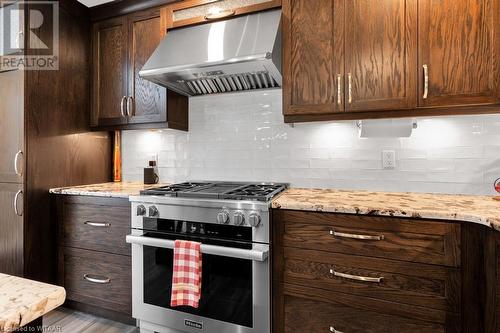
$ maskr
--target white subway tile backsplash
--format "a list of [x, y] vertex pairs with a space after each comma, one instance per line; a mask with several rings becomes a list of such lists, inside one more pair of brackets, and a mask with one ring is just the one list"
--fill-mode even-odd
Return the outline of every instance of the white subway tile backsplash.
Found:
[[[474, 194], [494, 194], [493, 181], [500, 177], [500, 115], [448, 117], [417, 119], [418, 127], [409, 138], [394, 138], [360, 139], [356, 125], [354, 121], [297, 124], [293, 127], [283, 122], [281, 90], [273, 90], [190, 98], [190, 129], [188, 133], [167, 130], [157, 131], [124, 131], [122, 136], [124, 180], [142, 180], [143, 168], [154, 154], [158, 156], [160, 177], [163, 182], [178, 182], [188, 180], [222, 180], [290, 182], [293, 187], [356, 189], [384, 191], [401, 191]], [[392, 170], [382, 169], [381, 150], [396, 150], [396, 168]]]

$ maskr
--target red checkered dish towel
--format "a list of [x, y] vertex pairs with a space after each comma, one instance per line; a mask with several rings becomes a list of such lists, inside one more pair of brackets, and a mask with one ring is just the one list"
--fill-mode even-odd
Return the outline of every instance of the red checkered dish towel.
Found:
[[201, 243], [180, 240], [176, 240], [174, 250], [174, 261], [172, 285], [171, 304], [172, 307], [181, 306], [190, 306], [194, 308], [198, 308], [201, 295], [202, 271]]

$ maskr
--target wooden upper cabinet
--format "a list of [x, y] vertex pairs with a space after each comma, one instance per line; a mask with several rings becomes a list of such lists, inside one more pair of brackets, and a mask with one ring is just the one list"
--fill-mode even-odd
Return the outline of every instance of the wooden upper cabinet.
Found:
[[[441, 106], [492, 103], [500, 102], [499, 86], [500, 66], [500, 0], [420, 0], [418, 17], [419, 25], [419, 64], [418, 68], [419, 78], [419, 106]], [[429, 84], [426, 92], [426, 77]]]
[[147, 10], [136, 12], [127, 15], [98, 22], [93, 24], [93, 76], [92, 113], [91, 126], [96, 129], [129, 129], [170, 128], [188, 131], [188, 99], [185, 97], [141, 78], [138, 74], [160, 43], [166, 32], [163, 28], [160, 7]]
[[284, 0], [283, 5], [283, 86], [284, 115], [317, 114], [333, 113], [342, 109], [342, 83], [336, 79], [343, 80], [343, 0]]
[[417, 0], [350, 0], [346, 2], [345, 21], [345, 102], [345, 111], [361, 111], [408, 108], [415, 108], [417, 103], [416, 95], [416, 73], [415, 68], [417, 63], [416, 24]]
[[92, 104], [92, 113], [91, 126], [108, 126], [126, 124], [127, 120], [122, 107], [126, 100], [128, 84], [127, 71], [127, 22], [126, 17], [119, 17], [93, 24], [93, 75]]
[[[162, 9], [162, 30], [202, 23], [213, 20], [224, 19], [223, 15], [228, 17], [241, 15], [264, 10], [281, 6], [283, 0], [186, 0], [184, 1], [179, 1], [173, 4], [166, 6]], [[214, 13], [220, 13], [220, 16]]]
[[129, 37], [129, 94], [130, 98], [129, 103], [130, 110], [129, 123], [165, 122], [167, 119], [166, 88], [160, 86], [145, 80], [139, 77], [139, 72], [160, 43], [161, 40], [164, 35], [161, 30], [160, 9], [154, 9], [148, 11], [131, 14], [128, 21]]

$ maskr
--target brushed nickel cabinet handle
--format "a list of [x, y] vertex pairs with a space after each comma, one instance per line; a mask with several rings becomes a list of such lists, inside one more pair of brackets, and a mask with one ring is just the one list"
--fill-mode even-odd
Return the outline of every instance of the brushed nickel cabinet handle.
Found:
[[344, 333], [344, 332], [337, 330], [332, 326], [329, 327], [329, 332], [334, 333]]
[[85, 221], [84, 224], [89, 226], [98, 227], [110, 227], [111, 225], [111, 223], [105, 222], [99, 222]]
[[127, 100], [127, 96], [123, 96], [121, 102], [120, 106], [120, 110], [122, 117], [126, 118], [127, 116], [125, 110], [125, 101]]
[[348, 75], [348, 100], [349, 104], [352, 104], [353, 99], [352, 92], [352, 75], [350, 72]]
[[127, 98], [126, 111], [127, 109], [126, 113], [128, 117], [132, 117], [134, 115], [135, 111], [134, 98], [131, 96], [130, 96]]
[[15, 195], [14, 200], [14, 210], [16, 215], [21, 217], [22, 215], [23, 217], [23, 212], [21, 211], [19, 211], [18, 206], [19, 197], [23, 194], [23, 190], [19, 190]]
[[14, 168], [16, 175], [21, 176], [22, 176], [22, 171], [19, 170], [19, 159], [23, 154], [23, 152], [21, 150], [17, 152], [14, 159]]
[[427, 64], [425, 64], [423, 65], [424, 75], [424, 86], [423, 99], [427, 99], [428, 98], [429, 86], [429, 69]]
[[337, 76], [337, 104], [340, 106], [342, 103], [342, 76], [343, 75], [339, 74]]
[[204, 18], [207, 21], [215, 20], [224, 18], [232, 16], [236, 14], [235, 10], [223, 10], [216, 13], [210, 13], [205, 15]]
[[356, 234], [337, 232], [334, 229], [330, 230], [330, 235], [335, 236], [333, 237], [345, 238], [361, 240], [372, 240], [379, 241], [384, 239], [384, 235], [370, 235]]
[[111, 278], [101, 278], [88, 274], [84, 274], [83, 277], [86, 281], [93, 283], [100, 284], [109, 284], [111, 280], [109, 279]]
[[354, 275], [338, 272], [333, 269], [330, 269], [330, 274], [336, 277], [357, 281], [367, 282], [376, 283], [380, 283], [383, 279], [383, 277], [377, 277], [375, 278], [371, 277], [367, 277]]

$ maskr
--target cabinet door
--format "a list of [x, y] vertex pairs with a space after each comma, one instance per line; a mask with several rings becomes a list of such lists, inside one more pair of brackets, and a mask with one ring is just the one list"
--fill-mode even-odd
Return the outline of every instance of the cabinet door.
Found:
[[[0, 272], [7, 274], [21, 276], [23, 275], [23, 217], [21, 216], [23, 208], [22, 192], [17, 192], [22, 190], [22, 184], [10, 184], [0, 183]], [[17, 194], [17, 206], [18, 212], [16, 213], [14, 206], [16, 199]]]
[[93, 25], [93, 60], [92, 127], [118, 125], [127, 123], [127, 119], [121, 106], [125, 105], [127, 93], [127, 20], [124, 16], [96, 23]]
[[0, 183], [18, 183], [22, 182], [22, 176], [24, 160], [22, 152], [23, 148], [24, 126], [24, 71], [11, 71], [0, 73], [0, 157]]
[[177, 1], [170, 5], [166, 6], [162, 9], [162, 15], [165, 18], [162, 23], [164, 31], [168, 29], [202, 23], [212, 20], [216, 17], [225, 16], [236, 16], [265, 10], [282, 6], [282, 0], [193, 0], [186, 1]]
[[416, 24], [417, 0], [352, 0], [346, 2], [346, 28], [345, 69], [346, 73], [345, 84], [346, 111], [361, 111], [412, 108], [416, 107], [416, 77], [415, 68], [417, 63], [416, 58]]
[[311, 114], [327, 114], [336, 112], [343, 109], [341, 85], [337, 85], [337, 77], [343, 78], [343, 0], [284, 0], [283, 5], [283, 82], [284, 115]]
[[498, 62], [500, 58], [499, 49], [495, 49], [500, 41], [499, 31], [500, 7], [498, 0], [420, 0], [418, 17], [419, 25], [419, 106], [439, 106], [493, 103], [500, 101], [498, 93]]
[[160, 86], [145, 80], [139, 77], [139, 72], [159, 44], [164, 34], [161, 30], [160, 9], [146, 11], [137, 13], [129, 16], [128, 36], [129, 40], [129, 95], [131, 99], [129, 102], [129, 123], [140, 123], [163, 122], [167, 121], [166, 110], [166, 89]]

